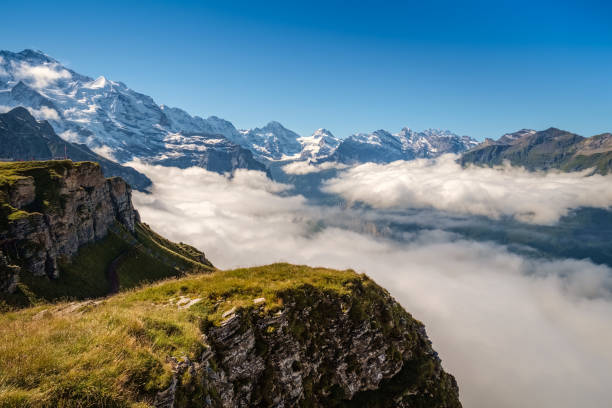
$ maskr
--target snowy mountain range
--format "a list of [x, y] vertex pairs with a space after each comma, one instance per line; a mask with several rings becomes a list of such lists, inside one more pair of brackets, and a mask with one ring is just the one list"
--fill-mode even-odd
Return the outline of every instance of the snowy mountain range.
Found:
[[428, 129], [422, 132], [416, 132], [408, 128], [404, 128], [398, 133], [393, 134], [383, 129], [370, 133], [361, 133], [355, 134], [343, 140], [331, 155], [324, 161], [335, 161], [347, 164], [353, 164], [367, 162], [386, 163], [398, 160], [412, 160], [416, 158], [432, 158], [447, 153], [460, 153], [478, 145], [477, 141], [467, 136], [459, 136], [447, 130]]
[[417, 158], [432, 158], [447, 153], [460, 153], [475, 147], [479, 142], [467, 136], [459, 136], [447, 130], [428, 129], [422, 132], [416, 132], [408, 128], [403, 128], [400, 132], [393, 134], [385, 130], [380, 130], [370, 133], [357, 133], [345, 139], [336, 138], [329, 130], [321, 128], [309, 136], [301, 136], [285, 128], [279, 122], [270, 122], [266, 127], [247, 130], [239, 130], [240, 136], [226, 135], [234, 142], [252, 151], [257, 159], [265, 163], [277, 161], [294, 161], [298, 160], [314, 162], [333, 161], [349, 164], [369, 162], [386, 163], [398, 160], [411, 160]]
[[38, 51], [25, 50], [18, 53], [0, 51], [0, 108], [5, 111], [17, 106], [26, 107], [38, 120], [47, 119], [58, 135], [70, 142], [85, 144], [93, 150], [123, 163], [137, 158], [156, 164], [186, 167], [197, 165], [213, 171], [223, 172], [241, 168], [265, 170], [265, 166], [253, 158], [252, 153], [227, 139], [223, 134], [237, 131], [230, 123], [215, 117], [207, 119], [192, 116], [179, 109], [157, 105], [151, 97], [134, 91], [121, 82], [111, 81], [102, 76], [95, 79], [77, 73], [67, 68], [54, 59]]
[[313, 162], [334, 161], [351, 164], [370, 161], [387, 162], [401, 159], [408, 160], [421, 157], [434, 157], [447, 152], [460, 153], [476, 145], [476, 141], [466, 136], [458, 136], [448, 131], [430, 130], [415, 132], [406, 128], [395, 134], [380, 130], [370, 133], [358, 133], [341, 140], [323, 128], [308, 136], [301, 136], [273, 121], [261, 128], [239, 130], [230, 122], [215, 116], [204, 118], [191, 115], [180, 109], [157, 104], [151, 97], [134, 91], [122, 82], [113, 81], [101, 76], [95, 79], [75, 72], [40, 51], [25, 50], [18, 53], [0, 50], [0, 113], [18, 106], [26, 107], [37, 120], [47, 120], [59, 136], [70, 142], [84, 144], [96, 152], [121, 163], [137, 158], [155, 164], [181, 167], [198, 166], [214, 171], [225, 172], [240, 168], [263, 170], [274, 162], [305, 160]]

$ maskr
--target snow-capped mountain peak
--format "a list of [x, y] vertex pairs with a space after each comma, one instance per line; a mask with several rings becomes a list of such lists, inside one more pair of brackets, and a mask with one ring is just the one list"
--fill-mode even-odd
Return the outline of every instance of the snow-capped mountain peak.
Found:
[[298, 139], [302, 147], [302, 150], [299, 156], [301, 160], [316, 161], [329, 157], [339, 145], [341, 141], [337, 138], [329, 131], [323, 128], [319, 128], [310, 136], [305, 136]]
[[301, 153], [301, 143], [297, 140], [301, 137], [296, 133], [286, 128], [280, 123], [275, 121], [271, 121], [261, 128], [257, 128], [239, 131], [240, 137], [235, 142], [252, 150], [255, 154], [264, 159], [269, 160], [286, 160], [294, 158]]
[[243, 167], [264, 170], [265, 166], [253, 159], [251, 152], [236, 145], [227, 139], [239, 134], [232, 125], [218, 120], [208, 121], [177, 108], [157, 105], [152, 98], [128, 88], [124, 83], [100, 76], [95, 79], [78, 73], [64, 66], [56, 60], [38, 51], [26, 50], [16, 53], [0, 50], [0, 104], [4, 111], [16, 106], [24, 106], [38, 119], [48, 119], [58, 135], [72, 142], [82, 143], [93, 149], [103, 148], [121, 163], [136, 157], [155, 163], [184, 167], [196, 165], [220, 172], [230, 171], [238, 167]]
[[384, 130], [378, 130], [371, 133], [357, 133], [342, 141], [330, 159], [346, 163], [358, 163], [370, 161], [381, 163], [390, 162], [396, 160], [410, 160], [416, 158], [426, 158], [435, 157], [445, 153], [460, 153], [478, 144], [477, 141], [467, 136], [459, 136], [447, 130], [428, 129], [418, 133], [408, 127], [404, 127], [397, 133], [393, 134]]

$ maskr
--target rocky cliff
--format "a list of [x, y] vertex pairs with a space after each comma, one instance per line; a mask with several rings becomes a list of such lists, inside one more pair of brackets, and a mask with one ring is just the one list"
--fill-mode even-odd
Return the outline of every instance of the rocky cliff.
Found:
[[[155, 407], [197, 406], [199, 402], [223, 408], [256, 406], [283, 407], [303, 406], [314, 407], [417, 407], [459, 407], [457, 386], [453, 377], [444, 372], [421, 323], [416, 321], [384, 290], [365, 277], [356, 275], [344, 282], [347, 293], [343, 295], [311, 285], [299, 285], [277, 293], [283, 305], [280, 309], [267, 310], [264, 297], [254, 299], [254, 306], [226, 311], [220, 324], [208, 326], [203, 337], [207, 345], [198, 359], [170, 359], [174, 374], [170, 387], [156, 396]], [[275, 265], [289, 270], [290, 265]]]
[[[63, 257], [69, 259], [82, 246], [105, 237], [113, 224], [118, 223], [133, 232], [138, 216], [131, 204], [131, 188], [120, 178], [105, 178], [98, 164], [90, 162], [53, 161], [49, 162], [17, 162], [0, 164], [0, 203], [2, 207], [0, 218], [0, 248], [4, 257], [16, 261], [35, 276], [59, 277], [58, 260]], [[14, 289], [14, 284], [4, 284], [4, 290]]]

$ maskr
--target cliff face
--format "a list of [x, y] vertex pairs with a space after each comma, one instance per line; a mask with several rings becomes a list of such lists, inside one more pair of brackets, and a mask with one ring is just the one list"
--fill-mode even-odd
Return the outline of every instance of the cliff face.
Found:
[[[19, 162], [0, 165], [2, 176], [0, 187], [3, 217], [0, 233], [0, 247], [5, 256], [21, 265], [35, 276], [58, 277], [58, 260], [62, 257], [69, 259], [81, 246], [103, 238], [114, 223], [118, 222], [130, 231], [134, 231], [137, 215], [131, 203], [131, 189], [122, 179], [116, 178], [105, 179], [99, 165], [90, 162], [74, 163], [67, 161], [50, 162]], [[5, 284], [5, 291], [14, 285]]]
[[170, 359], [174, 374], [170, 386], [156, 397], [154, 405], [159, 408], [195, 406], [204, 402], [204, 406], [225, 407], [349, 407], [460, 407], [457, 385], [453, 377], [444, 372], [421, 323], [415, 320], [384, 290], [364, 277], [354, 279], [347, 285], [351, 291], [344, 296], [309, 285], [300, 286], [278, 293], [284, 308], [272, 313], [266, 310], [263, 298], [255, 299], [259, 304], [243, 309], [225, 311], [221, 324], [209, 326], [203, 337], [208, 346], [195, 361]]

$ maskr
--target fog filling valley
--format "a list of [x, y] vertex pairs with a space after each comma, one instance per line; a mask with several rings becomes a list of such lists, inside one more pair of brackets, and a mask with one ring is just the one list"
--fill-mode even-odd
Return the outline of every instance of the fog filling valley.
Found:
[[[612, 348], [612, 268], [586, 260], [525, 256], [493, 242], [471, 240], [444, 229], [450, 213], [491, 218], [510, 217], [532, 225], [552, 225], [573, 209], [585, 206], [607, 209], [612, 205], [612, 176], [588, 176], [584, 173], [531, 173], [517, 168], [460, 168], [451, 155], [437, 160], [420, 160], [383, 165], [369, 164], [339, 169], [334, 178], [323, 182], [323, 189], [348, 201], [366, 203], [366, 208], [317, 205], [301, 195], [291, 194], [291, 186], [274, 182], [259, 171], [238, 170], [232, 178], [196, 168], [179, 169], [131, 163], [138, 170], [143, 172], [155, 182], [151, 194], [134, 193], [134, 202], [143, 220], [172, 240], [189, 243], [204, 251], [214, 265], [221, 269], [281, 262], [363, 271], [388, 290], [416, 318], [424, 322], [435, 349], [439, 352], [445, 368], [457, 378], [462, 402], [467, 407], [605, 407], [612, 398]], [[379, 233], [376, 222], [386, 218], [390, 208], [401, 217], [402, 208], [418, 219], [421, 210], [430, 227], [404, 233], [400, 241]], [[287, 170], [303, 175], [326, 169], [293, 167]]]

